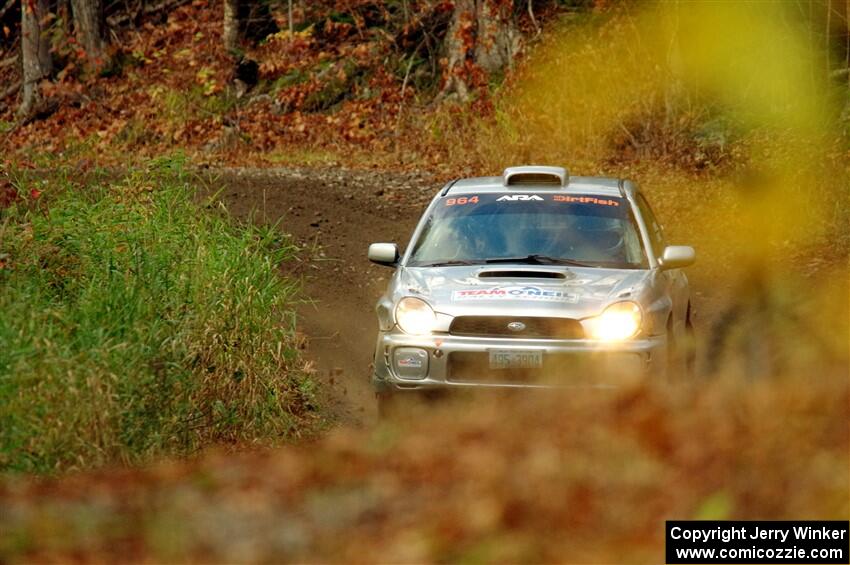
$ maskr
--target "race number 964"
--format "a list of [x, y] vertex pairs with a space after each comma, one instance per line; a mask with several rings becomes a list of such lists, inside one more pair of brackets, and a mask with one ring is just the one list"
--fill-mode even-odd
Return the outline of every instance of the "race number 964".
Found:
[[446, 201], [446, 206], [450, 206], [472, 204], [476, 204], [480, 201], [477, 195], [472, 197], [466, 197], [448, 198]]

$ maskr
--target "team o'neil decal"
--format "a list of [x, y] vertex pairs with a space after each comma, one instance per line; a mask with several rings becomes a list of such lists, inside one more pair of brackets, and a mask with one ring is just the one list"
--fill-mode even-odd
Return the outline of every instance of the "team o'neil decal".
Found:
[[452, 300], [456, 301], [479, 300], [520, 300], [574, 303], [578, 302], [578, 295], [574, 293], [569, 293], [558, 290], [551, 290], [533, 286], [502, 286], [484, 289], [468, 289], [453, 291]]

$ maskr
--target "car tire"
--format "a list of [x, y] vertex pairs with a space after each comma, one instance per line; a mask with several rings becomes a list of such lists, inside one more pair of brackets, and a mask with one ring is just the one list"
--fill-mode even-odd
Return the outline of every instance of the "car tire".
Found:
[[378, 420], [386, 420], [395, 412], [396, 400], [394, 393], [384, 391], [386, 392], [376, 392], [377, 410]]
[[684, 369], [684, 376], [692, 380], [696, 375], [697, 349], [697, 343], [695, 330], [689, 316], [686, 322], [686, 326], [684, 342], [681, 346], [681, 353], [683, 357]]
[[667, 339], [668, 339], [667, 350], [667, 376], [668, 380], [682, 382], [691, 380], [695, 377], [696, 357], [696, 341], [694, 329], [689, 316], [686, 322], [685, 331], [682, 337], [677, 340], [670, 324], [668, 324]]

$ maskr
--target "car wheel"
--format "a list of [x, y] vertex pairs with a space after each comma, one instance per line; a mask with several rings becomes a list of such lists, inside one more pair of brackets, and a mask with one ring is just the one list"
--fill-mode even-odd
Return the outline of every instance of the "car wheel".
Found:
[[389, 392], [377, 392], [376, 395], [378, 420], [384, 420], [390, 417], [395, 410], [396, 401], [394, 393]]
[[667, 333], [668, 342], [667, 349], [667, 375], [668, 379], [676, 381], [690, 380], [695, 376], [696, 356], [696, 341], [694, 329], [689, 317], [687, 318], [684, 334], [677, 339], [672, 329], [672, 324], [668, 324]]
[[684, 375], [688, 378], [694, 378], [696, 374], [697, 348], [696, 336], [694, 327], [689, 316], [686, 322], [686, 327], [684, 339], [680, 347], [683, 358], [684, 370]]

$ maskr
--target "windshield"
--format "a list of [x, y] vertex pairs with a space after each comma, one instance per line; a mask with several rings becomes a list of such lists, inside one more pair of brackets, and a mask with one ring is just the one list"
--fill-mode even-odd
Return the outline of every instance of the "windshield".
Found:
[[574, 264], [618, 268], [645, 268], [645, 259], [628, 201], [622, 198], [584, 195], [498, 193], [460, 197], [443, 197], [437, 204], [414, 245], [408, 266], [434, 266], [444, 264], [483, 264], [489, 262], [509, 262], [551, 264]]

